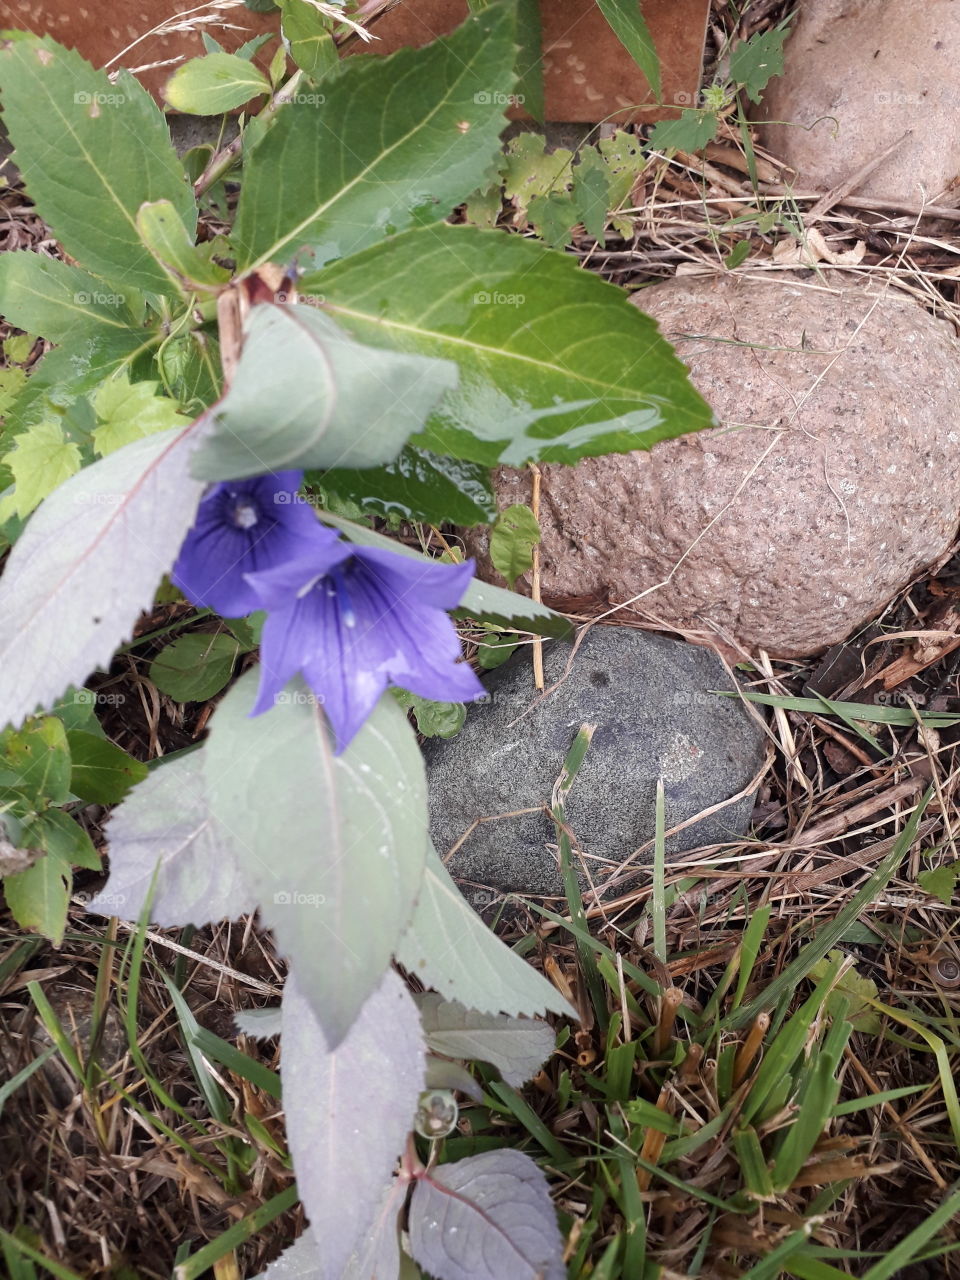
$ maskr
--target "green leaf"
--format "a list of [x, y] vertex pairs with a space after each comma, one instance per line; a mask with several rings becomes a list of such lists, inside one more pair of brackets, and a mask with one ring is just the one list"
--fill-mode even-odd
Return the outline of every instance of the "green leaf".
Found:
[[366, 513], [384, 516], [394, 514], [410, 520], [422, 520], [437, 524], [447, 522], [463, 527], [489, 523], [496, 515], [496, 503], [490, 488], [488, 469], [478, 464], [433, 453], [407, 445], [394, 462], [382, 467], [353, 470], [334, 469], [314, 476], [326, 492], [335, 494], [339, 499], [357, 503]]
[[[453, 616], [470, 618], [557, 638], [568, 636], [572, 628], [568, 620], [539, 603], [499, 587], [473, 579]], [[324, 522], [340, 529], [350, 541], [363, 545], [380, 547], [404, 555], [423, 558], [419, 552], [340, 516], [324, 511], [321, 516]]]
[[136, 220], [139, 235], [152, 256], [181, 284], [217, 287], [229, 280], [231, 272], [210, 260], [209, 253], [195, 244], [192, 236], [184, 225], [176, 209], [169, 200], [144, 203], [138, 211]]
[[80, 346], [74, 343], [49, 350], [30, 375], [25, 386], [6, 413], [8, 429], [25, 429], [49, 417], [52, 411], [58, 415], [64, 415], [84, 396], [97, 388], [109, 377], [121, 370], [128, 370], [139, 355], [157, 342], [158, 338], [131, 329], [125, 332], [100, 330], [85, 338]]
[[200, 328], [164, 344], [159, 353], [159, 363], [169, 392], [184, 409], [207, 409], [220, 397], [222, 382], [219, 343], [216, 334]]
[[226, 686], [230, 679], [241, 646], [232, 635], [199, 633], [194, 632], [183, 636], [164, 648], [149, 666], [149, 678], [159, 690], [179, 702], [206, 701]]
[[216, 52], [192, 59], [177, 68], [164, 86], [163, 93], [166, 100], [175, 110], [189, 114], [213, 115], [238, 108], [254, 98], [271, 92], [270, 82], [252, 63], [241, 57], [223, 52]]
[[287, 53], [281, 42], [275, 50], [268, 67], [268, 78], [272, 89], [276, 89], [286, 72], [287, 64]]
[[960, 872], [960, 861], [942, 865], [937, 868], [920, 872], [917, 877], [920, 887], [928, 894], [937, 898], [946, 906], [950, 906]]
[[235, 851], [238, 838], [211, 818], [203, 773], [204, 749], [174, 754], [158, 764], [111, 815], [106, 828], [110, 858], [110, 876], [105, 886], [87, 903], [90, 911], [135, 921], [145, 916], [163, 927], [208, 924], [254, 912], [258, 903], [240, 877]]
[[93, 401], [99, 424], [93, 432], [93, 443], [97, 452], [105, 456], [134, 441], [167, 429], [186, 426], [189, 419], [179, 413], [175, 401], [157, 394], [162, 389], [158, 382], [139, 382], [131, 384], [125, 371], [118, 376], [104, 382]]
[[523, 132], [508, 142], [503, 163], [504, 171], [504, 194], [515, 203], [521, 212], [526, 211], [532, 200], [539, 196], [545, 196], [553, 192], [565, 192], [572, 179], [573, 151], [561, 147], [547, 152], [545, 136], [539, 133]]
[[749, 255], [751, 247], [751, 241], [749, 237], [745, 237], [736, 243], [729, 253], [723, 258], [723, 265], [728, 270], [733, 270], [744, 262]]
[[517, 648], [519, 637], [512, 633], [499, 634], [495, 633], [488, 633], [478, 644], [477, 663], [482, 670], [492, 670], [500, 666], [510, 658]]
[[413, 918], [396, 951], [397, 961], [446, 998], [481, 1012], [536, 1015], [547, 1011], [575, 1017], [573, 1010], [550, 983], [495, 935], [463, 898], [435, 850], [431, 847], [427, 856], [426, 870]]
[[545, 244], [553, 249], [561, 249], [571, 241], [571, 230], [577, 218], [573, 202], [566, 192], [553, 191], [543, 196], [535, 196], [530, 202], [528, 213], [529, 220]]
[[65, 864], [92, 870], [101, 870], [101, 860], [87, 833], [77, 820], [61, 809], [54, 808], [40, 814], [25, 826], [24, 838], [30, 846], [38, 845]]
[[[273, 930], [279, 952], [292, 961], [300, 988], [320, 1021], [329, 1050], [341, 1042], [385, 970], [395, 946], [409, 920], [422, 879], [427, 840], [426, 788], [423, 764], [412, 728], [392, 698], [383, 698], [345, 752], [334, 756], [330, 732], [318, 700], [297, 680], [265, 716], [250, 719], [258, 672], [243, 675], [218, 706], [204, 754], [210, 809], [215, 820], [236, 835], [236, 855], [242, 876], [259, 902], [264, 926]], [[283, 821], [282, 857], [277, 850], [277, 820]]]
[[597, 0], [597, 4], [609, 24], [647, 79], [655, 98], [659, 100], [661, 96], [660, 62], [647, 24], [641, 11], [639, 0]]
[[[7, 337], [0, 345], [5, 360], [13, 364], [24, 363], [29, 357], [37, 339], [28, 332]], [[3, 259], [0, 259], [0, 271], [2, 271]], [[9, 323], [15, 323], [9, 317], [5, 315]]]
[[57, 717], [50, 716], [31, 721], [20, 731], [8, 731], [0, 737], [0, 768], [2, 772], [2, 785], [21, 791], [42, 807], [48, 804], [59, 805], [66, 801], [70, 793], [71, 762], [67, 736], [61, 721]]
[[517, 87], [516, 100], [532, 118], [542, 124], [545, 119], [542, 25], [539, 0], [517, 0], [517, 42], [519, 47], [516, 66], [517, 76]]
[[488, 165], [498, 154], [504, 107], [514, 79], [514, 15], [508, 6], [496, 5], [469, 19], [455, 32], [422, 49], [403, 49], [388, 57], [358, 56], [349, 58], [313, 104], [299, 99], [285, 106], [246, 162], [244, 182], [232, 238], [241, 271], [272, 260], [285, 262], [308, 245], [318, 265], [356, 252], [415, 223], [438, 223], [483, 180]]
[[[628, 300], [624, 292], [528, 239], [466, 226], [445, 225], [406, 233], [307, 279], [303, 286], [324, 292], [327, 311], [359, 340], [458, 361], [461, 381], [412, 444], [486, 463], [519, 466], [530, 460], [573, 463], [581, 457], [641, 448], [712, 424], [711, 411], [690, 383], [686, 369], [650, 319]], [[384, 301], [382, 281], [390, 280], [389, 304]]]
[[35, 930], [58, 945], [62, 942], [66, 921], [71, 881], [69, 867], [54, 855], [48, 853], [24, 871], [6, 877], [3, 881], [4, 895], [9, 909], [17, 924], [24, 929]]
[[647, 151], [661, 151], [680, 150], [686, 152], [697, 152], [709, 143], [716, 136], [719, 126], [719, 119], [716, 113], [708, 110], [684, 109], [679, 118], [657, 122], [646, 144]]
[[[636, 178], [646, 163], [641, 139], [636, 135], [621, 129], [616, 131], [612, 138], [598, 140], [598, 150], [606, 165], [610, 184], [609, 197], [609, 209], [618, 209], [630, 194]], [[584, 157], [581, 152], [581, 164]]]
[[[20, 394], [24, 387], [27, 375], [23, 369], [17, 368], [0, 369], [0, 415], [6, 416], [10, 405]], [[0, 307], [0, 314], [4, 309]]]
[[513, 589], [517, 578], [531, 569], [533, 561], [533, 549], [540, 543], [541, 533], [539, 524], [531, 509], [522, 504], [515, 504], [501, 511], [490, 534], [489, 555], [494, 567]]
[[243, 618], [225, 620], [228, 627], [239, 643], [241, 653], [249, 652], [259, 645], [266, 614], [264, 611], [257, 611]]
[[115, 744], [100, 736], [75, 729], [67, 734], [72, 760], [71, 791], [81, 799], [91, 803], [114, 804], [122, 800], [132, 786], [146, 778], [148, 771], [146, 764], [133, 758]]
[[113, 84], [104, 71], [96, 71], [77, 52], [63, 48], [49, 37], [25, 37], [0, 46], [0, 82], [3, 88], [4, 120], [16, 150], [17, 163], [40, 216], [48, 223], [69, 254], [91, 271], [120, 286], [166, 293], [169, 279], [139, 241], [135, 214], [144, 202], [169, 198], [192, 233], [196, 218], [195, 201], [170, 140], [164, 117], [146, 90], [126, 71]]
[[82, 460], [78, 446], [66, 440], [59, 422], [47, 419], [33, 426], [26, 432], [13, 436], [15, 449], [3, 459], [13, 475], [16, 491], [0, 500], [0, 522], [13, 514], [25, 517], [50, 493], [80, 469]]
[[[881, 1025], [879, 1016], [875, 1013], [870, 1002], [878, 998], [877, 986], [873, 979], [861, 977], [854, 966], [843, 973], [825, 1001], [825, 1007], [832, 1017], [845, 1017], [857, 1031], [878, 1035]], [[832, 965], [843, 960], [844, 956], [841, 951], [834, 950], [810, 969], [809, 979], [818, 983]]]
[[72, 341], [98, 329], [126, 332], [132, 327], [132, 320], [126, 306], [127, 297], [84, 271], [59, 260], [25, 250], [0, 254], [0, 312], [10, 324], [35, 332], [55, 343]]
[[771, 78], [782, 75], [784, 68], [783, 47], [789, 28], [778, 29], [774, 28], [754, 35], [748, 41], [739, 43], [733, 49], [730, 59], [730, 77], [737, 85], [742, 85], [754, 103], [761, 102], [761, 93]]
[[466, 719], [466, 707], [461, 703], [441, 702], [423, 698], [406, 690], [394, 688], [392, 692], [400, 706], [413, 712], [418, 731], [425, 737], [451, 738], [461, 731]]
[[207, 480], [229, 479], [287, 467], [369, 467], [394, 460], [412, 432], [419, 429], [443, 393], [456, 384], [457, 367], [448, 361], [361, 345], [322, 312], [310, 306], [265, 304], [252, 308], [247, 321], [243, 351], [228, 394], [213, 411], [215, 430], [193, 457], [194, 475]]
[[[106, 737], [95, 710], [98, 695], [88, 688], [71, 688], [51, 706], [50, 713], [58, 717], [67, 731], [78, 730]], [[124, 697], [124, 695], [105, 695], [109, 697]]]
[[605, 241], [607, 212], [611, 206], [611, 178], [610, 167], [598, 151], [591, 148], [585, 148], [581, 153], [579, 162], [573, 171], [574, 185], [573, 201], [578, 216], [588, 234], [601, 243]]
[[285, 40], [289, 43], [290, 55], [296, 65], [312, 78], [319, 79], [339, 65], [337, 48], [330, 29], [322, 14], [306, 0], [283, 0], [281, 28]]

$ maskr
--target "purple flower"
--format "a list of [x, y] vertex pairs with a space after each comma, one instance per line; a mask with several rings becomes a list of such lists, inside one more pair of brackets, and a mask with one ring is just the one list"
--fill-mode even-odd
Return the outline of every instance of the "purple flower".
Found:
[[386, 550], [343, 544], [349, 557], [331, 567], [329, 556], [312, 550], [293, 561], [247, 575], [268, 613], [261, 639], [261, 680], [253, 716], [269, 709], [290, 679], [300, 672], [322, 702], [336, 738], [338, 753], [347, 747], [388, 685], [399, 686], [425, 698], [442, 701], [469, 701], [485, 695], [485, 690], [469, 666], [461, 662], [460, 640], [445, 610], [457, 607], [473, 574], [473, 562], [451, 565], [424, 561]]
[[194, 525], [188, 533], [171, 574], [172, 582], [196, 605], [210, 608], [226, 617], [240, 617], [262, 606], [246, 575], [267, 570], [308, 552], [327, 567], [350, 554], [335, 532], [320, 524], [310, 507], [298, 498], [301, 471], [281, 471], [269, 475], [211, 485], [202, 498]]

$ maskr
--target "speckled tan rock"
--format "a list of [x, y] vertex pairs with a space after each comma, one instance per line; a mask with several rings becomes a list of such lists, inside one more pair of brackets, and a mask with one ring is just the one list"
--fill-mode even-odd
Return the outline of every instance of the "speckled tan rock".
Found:
[[960, 59], [960, 5], [953, 0], [804, 0], [796, 26], [786, 44], [785, 75], [771, 81], [763, 95], [762, 114], [768, 122], [761, 130], [762, 143], [798, 172], [797, 186], [827, 190], [848, 179], [911, 129], [912, 133], [856, 190], [859, 195], [917, 203], [923, 196], [934, 203], [960, 171], [960, 132], [957, 128], [960, 88], [956, 70]]
[[[618, 603], [654, 588], [637, 606], [668, 625], [712, 635], [719, 627], [749, 649], [787, 658], [811, 654], [841, 639], [885, 607], [897, 590], [949, 548], [960, 517], [960, 346], [947, 322], [930, 317], [915, 301], [889, 290], [884, 295], [834, 273], [826, 285], [811, 273], [792, 279], [770, 272], [758, 280], [725, 276], [671, 282], [644, 291], [636, 300], [660, 322], [722, 426], [657, 445], [652, 451], [584, 460], [575, 467], [542, 467], [542, 584], [545, 597], [605, 592]], [[496, 476], [499, 503], [530, 501], [530, 474], [502, 469]], [[476, 529], [466, 539], [483, 575], [497, 581], [486, 555], [486, 533]]]

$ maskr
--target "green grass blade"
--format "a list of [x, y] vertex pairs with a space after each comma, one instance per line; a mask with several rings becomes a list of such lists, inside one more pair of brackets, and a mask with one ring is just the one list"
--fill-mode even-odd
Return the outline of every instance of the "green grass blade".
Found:
[[198, 1027], [193, 1037], [194, 1044], [198, 1051], [240, 1077], [244, 1078], [271, 1097], [278, 1100], [281, 1095], [280, 1076], [258, 1061], [250, 1057], [206, 1028]]
[[229, 1229], [174, 1268], [174, 1280], [196, 1280], [221, 1259], [262, 1230], [297, 1202], [298, 1196], [296, 1185], [292, 1184], [262, 1205], [255, 1211], [234, 1224]]
[[5, 1104], [14, 1093], [52, 1056], [57, 1052], [57, 1045], [51, 1045], [29, 1064], [0, 1086], [0, 1116], [2, 1114]]
[[549, 1130], [541, 1119], [520, 1094], [501, 1081], [493, 1081], [489, 1087], [491, 1092], [526, 1130], [558, 1166], [568, 1166], [573, 1160], [572, 1155]]
[[916, 1258], [928, 1241], [960, 1212], [960, 1188], [955, 1184], [937, 1208], [931, 1214], [863, 1275], [862, 1280], [889, 1280]]
[[816, 936], [764, 991], [748, 1004], [735, 1011], [723, 1021], [727, 1029], [736, 1029], [752, 1022], [758, 1013], [767, 1009], [783, 996], [794, 991], [816, 963], [825, 957], [869, 903], [885, 888], [913, 843], [923, 813], [933, 794], [932, 786], [924, 794], [890, 852], [851, 900]]
[[917, 1085], [897, 1088], [849, 1100], [838, 1104], [832, 1112], [833, 1117], [839, 1117], [874, 1108], [895, 1100], [924, 1090], [927, 1085]]
[[9, 1250], [19, 1252], [22, 1258], [37, 1263], [58, 1280], [84, 1280], [81, 1276], [20, 1240], [0, 1227], [0, 1242], [3, 1246], [5, 1254]]

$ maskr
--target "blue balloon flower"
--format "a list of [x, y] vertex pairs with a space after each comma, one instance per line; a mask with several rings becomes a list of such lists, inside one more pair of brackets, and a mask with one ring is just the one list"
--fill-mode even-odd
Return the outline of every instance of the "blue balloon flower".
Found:
[[194, 605], [211, 608], [225, 617], [240, 617], [262, 606], [246, 574], [268, 570], [310, 550], [319, 563], [325, 557], [328, 566], [350, 554], [335, 532], [320, 524], [310, 506], [298, 495], [302, 471], [283, 471], [255, 478], [217, 483], [208, 489], [200, 503], [196, 521], [187, 536], [171, 574], [172, 581]]
[[426, 698], [441, 701], [470, 701], [485, 695], [484, 688], [470, 667], [461, 661], [460, 638], [445, 611], [458, 605], [473, 575], [473, 562], [452, 565], [426, 561], [385, 550], [341, 543], [346, 557], [333, 565], [323, 549], [312, 549], [291, 561], [246, 575], [268, 615], [261, 636], [261, 682], [252, 715], [268, 711], [291, 678], [300, 672], [321, 702], [335, 734], [338, 754], [348, 746], [389, 684]]

